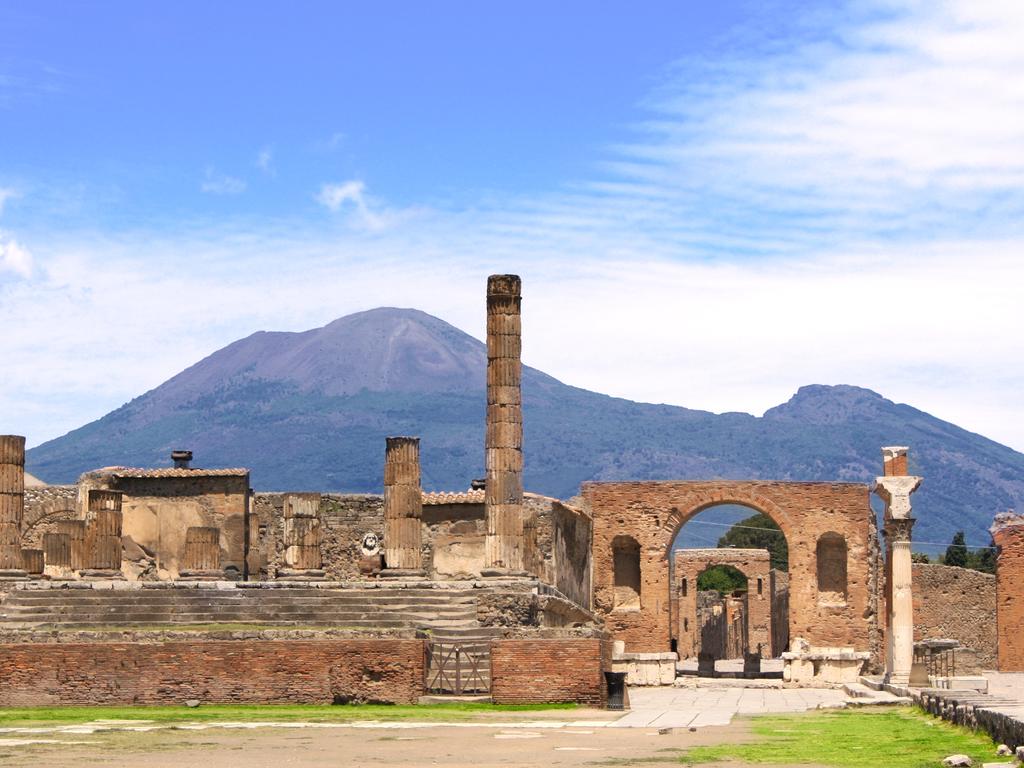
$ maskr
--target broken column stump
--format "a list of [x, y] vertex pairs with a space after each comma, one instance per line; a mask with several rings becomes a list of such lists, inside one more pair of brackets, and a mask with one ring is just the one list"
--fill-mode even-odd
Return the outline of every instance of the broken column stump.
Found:
[[278, 570], [276, 578], [290, 580], [322, 580], [325, 576], [322, 566], [319, 509], [321, 501], [321, 493], [289, 493], [284, 496], [284, 567]]
[[27, 578], [27, 572], [23, 569], [21, 547], [21, 528], [24, 512], [24, 469], [25, 437], [15, 435], [1, 435], [0, 440], [0, 579], [14, 579], [19, 580]]
[[384, 568], [379, 575], [387, 577], [421, 577], [425, 575], [422, 566], [422, 497], [421, 485], [419, 437], [387, 437], [384, 473]]
[[199, 580], [220, 580], [225, 578], [224, 574], [220, 567], [220, 529], [216, 527], [197, 527], [190, 527], [186, 530], [185, 551], [183, 561], [183, 567], [180, 573], [181, 578]]
[[100, 579], [123, 578], [121, 570], [122, 552], [122, 509], [123, 493], [119, 491], [103, 490], [89, 490], [88, 495], [85, 535], [86, 567], [82, 569], [82, 577]]

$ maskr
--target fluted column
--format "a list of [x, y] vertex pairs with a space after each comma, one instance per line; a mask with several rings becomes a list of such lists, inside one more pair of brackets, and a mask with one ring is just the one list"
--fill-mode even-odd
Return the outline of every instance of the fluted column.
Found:
[[25, 437], [16, 435], [2, 435], [0, 439], [0, 579], [9, 578], [22, 579], [27, 575], [23, 567], [21, 549], [21, 527], [24, 511], [24, 471]]
[[485, 464], [486, 468], [485, 508], [487, 529], [486, 546], [486, 570], [494, 575], [523, 572], [524, 546], [522, 455], [523, 429], [521, 398], [521, 280], [516, 275], [493, 275], [488, 278], [487, 295], [487, 411]]
[[886, 520], [884, 531], [886, 536], [891, 584], [888, 616], [887, 671], [888, 682], [905, 686], [909, 682], [913, 659], [913, 637], [914, 633], [913, 614], [911, 536], [914, 519]]
[[416, 437], [387, 437], [384, 473], [384, 554], [385, 570], [382, 575], [422, 575], [422, 502], [420, 456], [420, 440]]
[[884, 532], [886, 537], [887, 573], [886, 593], [888, 598], [887, 623], [886, 680], [897, 685], [909, 684], [913, 660], [914, 625], [913, 618], [911, 532], [914, 522], [910, 497], [922, 482], [920, 477], [908, 475], [907, 447], [898, 446], [882, 448], [885, 475], [876, 479], [875, 493], [885, 502]]
[[325, 574], [322, 569], [321, 532], [319, 513], [321, 493], [289, 493], [284, 496], [284, 567], [277, 571], [277, 579], [310, 580], [322, 580]]
[[122, 550], [122, 515], [123, 493], [118, 490], [88, 490], [86, 532], [86, 549], [87, 565], [82, 574], [89, 577], [104, 578], [117, 577], [121, 572]]

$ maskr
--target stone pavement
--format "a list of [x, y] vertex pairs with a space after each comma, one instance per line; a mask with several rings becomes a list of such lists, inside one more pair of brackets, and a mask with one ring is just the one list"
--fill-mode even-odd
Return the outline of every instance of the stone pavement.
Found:
[[843, 690], [823, 689], [716, 687], [687, 688], [666, 687], [630, 688], [629, 693], [631, 711], [608, 727], [677, 728], [728, 725], [736, 714], [747, 715], [800, 712], [821, 707], [841, 707], [846, 703], [847, 695]]

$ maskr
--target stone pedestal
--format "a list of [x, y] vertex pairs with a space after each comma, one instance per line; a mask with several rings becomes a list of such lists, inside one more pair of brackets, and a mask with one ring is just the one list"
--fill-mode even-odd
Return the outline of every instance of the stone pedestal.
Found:
[[485, 444], [486, 483], [485, 490], [485, 509], [487, 529], [484, 576], [524, 575], [524, 535], [522, 469], [521, 346], [521, 280], [516, 275], [493, 275], [488, 278], [487, 295], [487, 414]]
[[379, 575], [387, 577], [414, 578], [425, 576], [422, 567], [422, 494], [421, 487], [419, 437], [387, 437], [384, 471], [384, 568]]
[[24, 511], [24, 464], [25, 440], [24, 436], [2, 435], [0, 439], [0, 579], [26, 579], [27, 575], [23, 567], [21, 549], [21, 527]]

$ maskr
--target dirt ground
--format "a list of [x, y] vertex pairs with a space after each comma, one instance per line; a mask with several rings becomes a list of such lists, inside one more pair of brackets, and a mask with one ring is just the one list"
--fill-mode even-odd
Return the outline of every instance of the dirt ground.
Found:
[[[254, 730], [209, 729], [200, 731], [166, 730], [136, 733], [59, 734], [38, 737], [88, 743], [0, 746], [0, 765], [38, 768], [53, 766], [84, 768], [106, 766], [144, 765], [148, 768], [182, 768], [187, 765], [208, 768], [254, 768], [366, 766], [377, 768], [464, 768], [513, 768], [539, 766], [634, 766], [676, 764], [680, 750], [692, 746], [748, 739], [748, 726], [740, 719], [729, 726], [701, 728], [695, 732], [680, 729], [664, 735], [653, 729], [632, 728], [566, 727], [561, 729], [439, 726], [408, 728], [262, 728]], [[715, 763], [716, 768], [726, 768], [730, 763]]]

